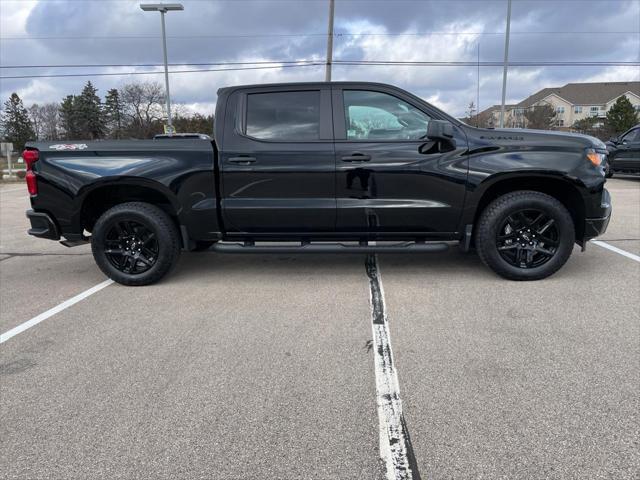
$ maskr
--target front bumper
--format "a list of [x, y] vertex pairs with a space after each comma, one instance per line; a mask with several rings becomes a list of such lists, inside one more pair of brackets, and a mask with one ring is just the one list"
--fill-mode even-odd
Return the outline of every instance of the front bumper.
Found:
[[36, 212], [32, 210], [27, 210], [26, 215], [29, 220], [30, 220], [31, 226], [27, 233], [35, 237], [56, 240], [60, 240], [60, 234], [56, 225], [52, 218], [48, 214], [41, 212]]
[[586, 218], [584, 226], [583, 245], [589, 240], [605, 233], [611, 217], [612, 208], [611, 203], [611, 198], [609, 192], [604, 188], [600, 205], [604, 215], [596, 218]]

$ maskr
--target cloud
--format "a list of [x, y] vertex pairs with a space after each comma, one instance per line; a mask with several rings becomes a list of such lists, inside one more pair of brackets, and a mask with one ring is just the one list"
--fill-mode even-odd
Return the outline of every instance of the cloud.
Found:
[[38, 79], [30, 82], [22, 88], [17, 89], [17, 93], [24, 102], [28, 104], [36, 103], [41, 104], [56, 101], [60, 98], [62, 92], [56, 88], [53, 84], [42, 79]]
[[[506, 6], [504, 0], [431, 2], [365, 0], [336, 2], [334, 58], [345, 60], [475, 61], [479, 43], [482, 61], [502, 62]], [[13, 65], [90, 64], [159, 64], [162, 59], [158, 14], [140, 11], [137, 1], [33, 1], [1, 1], [0, 6], [0, 61], [3, 66]], [[328, 6], [326, 0], [284, 1], [183, 1], [186, 10], [167, 15], [169, 58], [180, 70], [221, 67], [192, 66], [186, 63], [310, 60], [324, 60]], [[558, 1], [521, 1], [513, 3], [510, 59], [523, 61], [640, 61], [640, 1]], [[455, 115], [463, 115], [469, 101], [475, 101], [478, 82], [477, 67], [334, 66], [334, 79], [390, 82], [407, 89]], [[214, 105], [217, 88], [234, 84], [322, 80], [324, 67], [279, 68], [275, 69], [171, 74], [172, 99], [192, 107]], [[640, 80], [640, 67], [533, 67], [509, 69], [507, 99], [515, 103], [543, 87], [558, 86], [574, 81]], [[87, 78], [1, 79], [0, 96], [6, 99], [13, 90], [24, 96], [25, 102], [59, 101], [63, 96], [80, 91]], [[2, 76], [59, 73], [151, 71], [162, 72], [160, 67], [123, 67], [0, 69]], [[480, 108], [500, 102], [502, 67], [480, 68]], [[161, 73], [156, 75], [90, 77], [101, 94], [130, 80], [163, 80]], [[31, 37], [26, 40], [6, 37]]]

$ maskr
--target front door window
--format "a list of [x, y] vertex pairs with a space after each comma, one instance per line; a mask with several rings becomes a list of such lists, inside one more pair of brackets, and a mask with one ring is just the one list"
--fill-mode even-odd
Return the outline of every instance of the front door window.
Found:
[[344, 100], [345, 120], [347, 129], [346, 136], [347, 140], [379, 141], [402, 140], [417, 140], [426, 137], [429, 116], [411, 105], [391, 95], [379, 92], [358, 90], [344, 90]]

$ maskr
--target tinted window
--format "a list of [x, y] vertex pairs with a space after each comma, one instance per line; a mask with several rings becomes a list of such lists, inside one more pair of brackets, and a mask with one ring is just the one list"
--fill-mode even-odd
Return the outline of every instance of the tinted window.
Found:
[[370, 91], [348, 90], [343, 92], [346, 126], [347, 130], [346, 137], [351, 140], [397, 140], [402, 139], [413, 140], [422, 138], [427, 134], [428, 115], [394, 96], [383, 93]]
[[631, 131], [626, 135], [624, 136], [622, 140], [627, 142], [629, 142], [627, 143], [640, 141], [640, 129], [636, 129]]
[[247, 119], [246, 134], [259, 139], [300, 141], [313, 140], [319, 140], [320, 116], [320, 91], [300, 91], [298, 92], [280, 92], [249, 94], [247, 104]]

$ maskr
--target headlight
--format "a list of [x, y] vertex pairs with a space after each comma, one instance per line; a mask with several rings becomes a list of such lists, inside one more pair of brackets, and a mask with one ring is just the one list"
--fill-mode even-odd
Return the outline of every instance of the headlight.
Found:
[[604, 163], [606, 156], [605, 154], [596, 152], [594, 149], [587, 149], [586, 157], [594, 166], [598, 167], [602, 165]]

